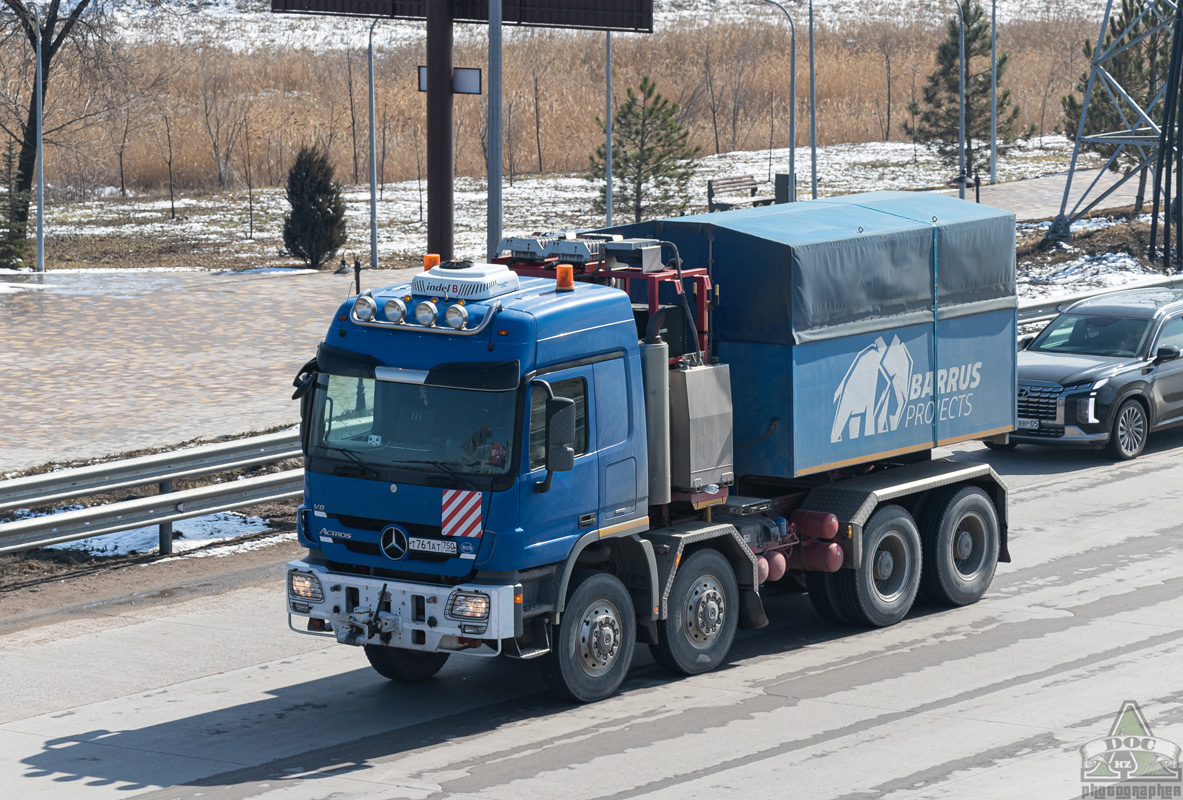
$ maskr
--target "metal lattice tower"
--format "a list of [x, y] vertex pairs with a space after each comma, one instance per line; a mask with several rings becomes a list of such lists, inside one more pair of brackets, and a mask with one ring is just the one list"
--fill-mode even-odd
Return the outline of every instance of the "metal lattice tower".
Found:
[[[1179, 12], [1178, 2], [1171, 0], [1144, 0], [1140, 11], [1107, 47], [1105, 42], [1112, 15], [1114, 0], [1107, 0], [1087, 82], [1071, 161], [1060, 210], [1045, 238], [1052, 241], [1065, 241], [1071, 238], [1071, 226], [1119, 188], [1148, 169], [1155, 176], [1170, 81], [1164, 72], [1160, 85], [1145, 107], [1135, 98], [1143, 87], [1124, 87], [1115, 75], [1114, 62], [1130, 49], [1157, 35], [1163, 38], [1165, 52], [1173, 52], [1174, 32]], [[1102, 169], [1069, 210], [1072, 181], [1081, 147], [1092, 144], [1110, 145], [1115, 148]], [[1102, 106], [1116, 114], [1121, 126], [1117, 130], [1085, 135], [1086, 123], [1090, 112], [1099, 113]], [[1128, 160], [1132, 154], [1137, 162], [1122, 174], [1119, 180], [1102, 191], [1098, 188], [1101, 178], [1124, 155]]]

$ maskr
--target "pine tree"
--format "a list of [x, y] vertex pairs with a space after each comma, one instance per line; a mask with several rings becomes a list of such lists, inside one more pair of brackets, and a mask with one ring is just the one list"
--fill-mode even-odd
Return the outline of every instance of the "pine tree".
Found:
[[[1146, 36], [1157, 20], [1154, 14], [1145, 14], [1131, 30], [1127, 30], [1143, 12], [1146, 4], [1143, 0], [1123, 0], [1120, 10], [1110, 18], [1103, 45], [1103, 52], [1129, 45], [1105, 63], [1105, 69], [1144, 111], [1161, 87], [1168, 69], [1170, 36], [1165, 30]], [[1094, 85], [1084, 131], [1087, 136], [1124, 130], [1141, 123], [1136, 111], [1122, 100], [1118, 106], [1098, 80]], [[1064, 133], [1075, 141], [1083, 106], [1083, 98], [1089, 75], [1087, 71], [1081, 75], [1075, 86], [1076, 94], [1061, 97], [1061, 103], [1064, 114]], [[1126, 147], [1110, 167], [1114, 171], [1135, 166], [1142, 160], [1137, 149]], [[1084, 143], [1082, 149], [1098, 153], [1108, 160], [1113, 154], [1117, 145], [1097, 143]], [[1144, 202], [1146, 175], [1144, 170], [1139, 177], [1139, 186], [1135, 203], [1135, 213], [1140, 212]], [[1083, 48], [1084, 54], [1091, 65], [1095, 49], [1092, 40], [1085, 40]], [[1155, 0], [1163, 9], [1163, 14], [1168, 17], [1174, 13], [1162, 6], [1162, 0]]]
[[[688, 145], [689, 129], [677, 119], [679, 106], [656, 92], [656, 85], [646, 76], [641, 79], [638, 94], [629, 86], [625, 101], [615, 113], [613, 132], [613, 209], [640, 222], [645, 215], [677, 215], [686, 213], [690, 199], [689, 185], [694, 173], [694, 158], [701, 148]], [[601, 144], [591, 158], [590, 180], [603, 183], [605, 179], [605, 146]], [[606, 183], [594, 205], [597, 211], [604, 212], [605, 207]], [[597, 118], [596, 123], [606, 131], [604, 120]]]
[[0, 159], [0, 178], [3, 182], [4, 193], [0, 198], [0, 222], [7, 226], [9, 234], [0, 236], [0, 267], [22, 267], [29, 256], [30, 245], [25, 235], [27, 223], [14, 219], [13, 211], [23, 201], [27, 203], [28, 193], [18, 190], [17, 165], [17, 157], [13, 140], [9, 139], [4, 155]]
[[312, 269], [318, 269], [344, 244], [346, 237], [345, 209], [340, 186], [334, 182], [334, 172], [326, 154], [315, 147], [303, 146], [288, 174], [286, 192], [291, 211], [285, 216], [283, 232], [284, 245], [289, 253], [301, 259]]
[[[961, 19], [955, 15], [947, 22], [947, 35], [937, 49], [937, 66], [922, 91], [922, 101], [909, 104], [909, 111], [917, 121], [913, 124], [904, 121], [905, 132], [916, 142], [935, 148], [945, 162], [955, 166], [958, 162], [959, 126], [959, 42]], [[963, 0], [960, 12], [965, 15], [965, 89], [966, 175], [971, 176], [988, 161], [990, 128], [990, 23], [981, 5], [971, 0]], [[1019, 131], [1018, 126], [1019, 108], [1012, 103], [1010, 91], [1001, 88], [1009, 62], [1009, 55], [999, 52], [997, 56], [997, 151], [1001, 157], [1016, 139], [1031, 136], [1035, 126]], [[984, 155], [979, 155], [979, 148], [986, 150]]]

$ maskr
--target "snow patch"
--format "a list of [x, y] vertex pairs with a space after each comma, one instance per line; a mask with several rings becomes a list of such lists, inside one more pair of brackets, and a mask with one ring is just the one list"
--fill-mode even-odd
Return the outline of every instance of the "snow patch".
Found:
[[[176, 521], [173, 525], [174, 533], [173, 548], [175, 552], [182, 553], [214, 543], [270, 530], [268, 521], [258, 517], [247, 517], [231, 512], [221, 512], [215, 514]], [[157, 524], [130, 530], [48, 546], [44, 549], [81, 551], [96, 557], [122, 556], [155, 552], [159, 543], [159, 530]], [[58, 511], [76, 510], [82, 506], [70, 506]], [[27, 518], [32, 515], [27, 513], [22, 517], [18, 511], [18, 518]]]

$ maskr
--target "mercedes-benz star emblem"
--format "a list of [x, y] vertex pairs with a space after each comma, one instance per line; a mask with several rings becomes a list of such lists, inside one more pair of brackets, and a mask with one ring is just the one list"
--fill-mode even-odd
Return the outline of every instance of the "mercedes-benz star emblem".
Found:
[[389, 526], [382, 531], [380, 539], [380, 548], [385, 556], [393, 560], [400, 560], [406, 556], [409, 546], [407, 534], [400, 528], [396, 526]]

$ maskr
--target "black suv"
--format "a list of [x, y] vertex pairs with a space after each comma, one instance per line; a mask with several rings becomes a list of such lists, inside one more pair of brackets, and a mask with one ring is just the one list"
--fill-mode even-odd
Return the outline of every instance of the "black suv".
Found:
[[1047, 325], [1037, 336], [1022, 339], [1018, 356], [1017, 427], [1006, 445], [991, 444], [995, 448], [1023, 443], [1057, 445], [1083, 444], [1102, 445], [1116, 459], [1132, 459], [1142, 452], [1149, 432], [1183, 423], [1183, 289], [1149, 288], [1116, 292], [1077, 302]]

